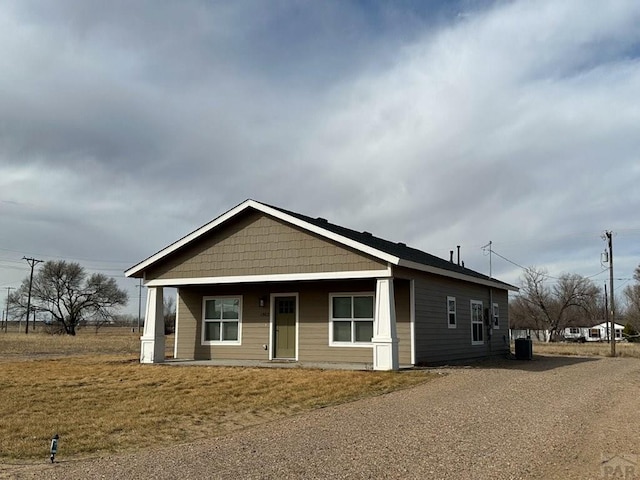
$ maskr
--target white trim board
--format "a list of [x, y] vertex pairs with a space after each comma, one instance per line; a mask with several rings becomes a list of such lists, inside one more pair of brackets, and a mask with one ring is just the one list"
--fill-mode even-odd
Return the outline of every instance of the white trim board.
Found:
[[203, 285], [272, 282], [300, 281], [313, 280], [326, 280], [359, 279], [386, 277], [391, 276], [391, 268], [383, 270], [349, 271], [287, 274], [250, 275], [244, 276], [210, 277], [184, 278], [149, 280], [143, 284], [148, 287], [171, 286]]

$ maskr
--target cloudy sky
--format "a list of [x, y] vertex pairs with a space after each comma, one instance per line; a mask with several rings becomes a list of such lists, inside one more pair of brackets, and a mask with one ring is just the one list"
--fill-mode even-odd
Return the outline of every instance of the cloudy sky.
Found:
[[603, 230], [613, 230], [616, 284], [621, 289], [640, 261], [640, 4], [637, 0], [437, 1], [296, 1], [176, 1], [4, 0], [0, 6], [0, 291], [3, 304], [7, 287], [17, 287], [30, 270], [22, 257], [71, 260], [116, 277], [129, 292], [137, 312], [136, 280], [125, 279], [122, 271], [243, 201], [251, 198], [414, 246], [445, 258], [459, 244], [466, 266], [488, 274], [489, 258], [480, 247], [493, 241], [493, 275], [515, 284], [523, 271], [517, 265], [546, 268], [552, 277], [567, 272], [591, 276], [600, 285], [608, 278], [600, 263]]

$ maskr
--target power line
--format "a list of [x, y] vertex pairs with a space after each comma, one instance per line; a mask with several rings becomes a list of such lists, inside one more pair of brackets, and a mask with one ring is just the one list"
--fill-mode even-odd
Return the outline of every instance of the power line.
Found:
[[[531, 270], [531, 268], [525, 267], [505, 257], [492, 249], [491, 252], [492, 254], [497, 256], [511, 264], [518, 267], [525, 271]], [[603, 270], [592, 275], [587, 276], [584, 278], [592, 278], [597, 276], [609, 270], [607, 268], [603, 269]], [[560, 280], [560, 278], [544, 273], [543, 276], [547, 278], [556, 280]]]
[[597, 276], [609, 270], [606, 268], [597, 273], [586, 277], [584, 278], [592, 278]]
[[[94, 262], [103, 263], [120, 264], [129, 265], [135, 263], [131, 261], [109, 260], [76, 257], [69, 257], [53, 255], [38, 253], [33, 254], [37, 255], [42, 257], [64, 259], [82, 261]], [[26, 255], [26, 252], [14, 250], [0, 247], [0, 250], [15, 253]]]
[[492, 254], [497, 256], [501, 258], [509, 263], [522, 269], [523, 270], [529, 270], [529, 268], [523, 266], [505, 257], [494, 250], [492, 250]]

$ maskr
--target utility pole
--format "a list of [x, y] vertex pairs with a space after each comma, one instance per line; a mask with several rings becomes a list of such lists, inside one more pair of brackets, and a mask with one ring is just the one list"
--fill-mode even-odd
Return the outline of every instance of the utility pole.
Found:
[[10, 291], [15, 288], [11, 287], [6, 287], [7, 289], [7, 294], [6, 313], [4, 326], [4, 330], [6, 334], [8, 330], [8, 321], [9, 307], [9, 303]]
[[489, 255], [489, 277], [492, 278], [492, 241], [488, 241], [490, 242], [482, 247], [481, 247], [484, 252], [488, 247]]
[[607, 288], [607, 284], [605, 281], [604, 286], [604, 296], [605, 308], [604, 306], [605, 312], [604, 311], [605, 317], [605, 325], [607, 325], [607, 342], [611, 341], [610, 340], [609, 329], [609, 316], [608, 297]]
[[609, 253], [609, 274], [610, 314], [610, 320], [611, 356], [616, 357], [615, 336], [615, 318], [614, 295], [613, 259], [613, 254], [612, 231], [606, 231], [605, 234], [608, 245]]
[[[39, 260], [32, 258], [23, 257], [23, 260], [26, 260], [29, 265], [30, 265], [31, 269], [29, 285], [28, 298], [26, 317], [26, 325], [25, 334], [28, 334], [29, 328], [29, 318], [31, 302], [31, 298], [33, 275], [35, 265], [43, 262], [43, 260]], [[34, 330], [35, 328], [35, 315], [34, 317]]]

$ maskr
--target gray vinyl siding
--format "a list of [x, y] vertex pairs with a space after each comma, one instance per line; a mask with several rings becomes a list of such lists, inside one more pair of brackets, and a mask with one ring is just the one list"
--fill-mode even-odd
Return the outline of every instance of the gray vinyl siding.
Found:
[[[508, 291], [493, 288], [493, 303], [499, 304], [500, 326], [492, 331], [491, 339], [488, 338], [487, 329], [484, 327], [484, 345], [472, 345], [471, 309], [471, 300], [481, 301], [484, 309], [491, 308], [489, 287], [429, 274], [421, 274], [415, 280], [415, 330], [416, 364], [436, 364], [482, 358], [487, 356], [504, 355], [509, 351], [507, 318], [508, 302]], [[449, 328], [448, 323], [447, 300], [449, 296], [456, 298], [456, 328]]]
[[[270, 302], [264, 307], [259, 307], [259, 298], [270, 299], [270, 294], [298, 294], [298, 360], [309, 362], [340, 362], [373, 364], [373, 347], [342, 347], [329, 346], [329, 294], [337, 293], [375, 292], [376, 279], [338, 281], [244, 284], [179, 288], [178, 298], [177, 349], [176, 359], [240, 359], [265, 361], [269, 359], [269, 350], [264, 350], [264, 345], [270, 345]], [[242, 296], [242, 324], [241, 345], [202, 345], [202, 302], [204, 296], [226, 296], [230, 295]], [[399, 358], [402, 365], [410, 364], [411, 356], [410, 317], [410, 300], [409, 281], [397, 279], [394, 283], [396, 300], [397, 331], [399, 340]]]

